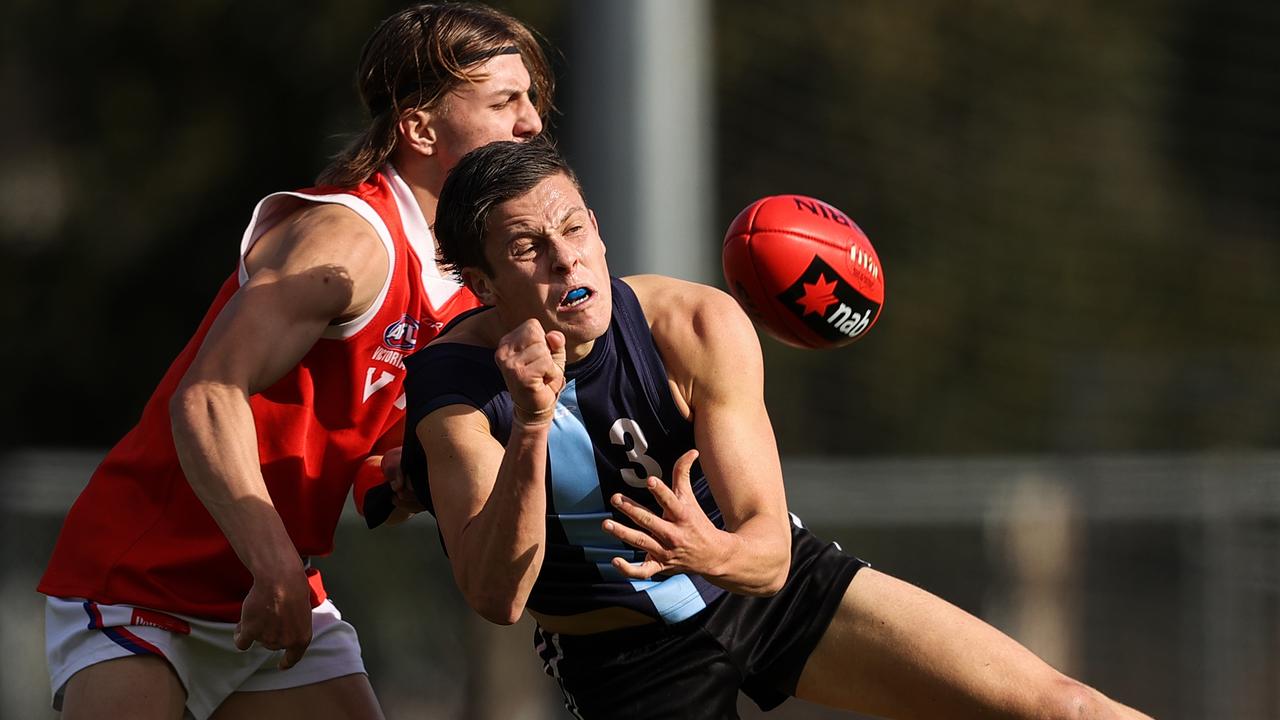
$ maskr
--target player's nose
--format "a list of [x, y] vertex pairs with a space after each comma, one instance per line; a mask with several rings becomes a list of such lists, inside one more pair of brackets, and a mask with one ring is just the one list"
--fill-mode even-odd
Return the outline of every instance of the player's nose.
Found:
[[560, 273], [571, 273], [577, 266], [581, 259], [581, 250], [576, 244], [568, 242], [561, 238], [551, 243], [552, 260], [553, 268]]
[[526, 94], [521, 99], [515, 126], [513, 130], [513, 136], [525, 140], [530, 139], [538, 135], [543, 129], [542, 120], [535, 107]]

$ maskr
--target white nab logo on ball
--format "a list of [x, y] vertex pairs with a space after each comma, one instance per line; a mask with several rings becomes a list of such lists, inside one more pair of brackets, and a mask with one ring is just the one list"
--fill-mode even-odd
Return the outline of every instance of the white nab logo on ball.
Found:
[[843, 334], [851, 338], [857, 337], [870, 326], [871, 310], [860, 313], [856, 312], [846, 304], [842, 303], [826, 320]]
[[[839, 273], [819, 257], [815, 255], [807, 269], [796, 282], [777, 297], [812, 330], [829, 341], [855, 339], [869, 328], [880, 308], [879, 304], [868, 299], [843, 280]], [[869, 256], [859, 263], [859, 267], [878, 276], [879, 270]]]

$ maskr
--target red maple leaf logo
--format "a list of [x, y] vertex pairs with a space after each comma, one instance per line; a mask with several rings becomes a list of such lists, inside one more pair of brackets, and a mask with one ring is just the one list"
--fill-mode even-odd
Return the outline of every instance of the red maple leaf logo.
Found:
[[827, 282], [824, 274], [820, 274], [816, 283], [803, 283], [804, 294], [796, 301], [805, 309], [802, 317], [811, 313], [816, 313], [823, 316], [827, 308], [833, 303], [837, 301], [834, 291], [838, 282], [834, 280]]

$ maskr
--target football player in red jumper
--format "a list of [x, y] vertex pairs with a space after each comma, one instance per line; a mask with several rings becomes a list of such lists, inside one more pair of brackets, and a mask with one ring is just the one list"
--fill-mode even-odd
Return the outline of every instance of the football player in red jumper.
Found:
[[195, 334], [160, 382], [137, 424], [107, 455], [70, 511], [39, 589], [47, 596], [46, 639], [54, 702], [68, 720], [87, 717], [177, 718], [365, 718], [382, 716], [364, 670], [356, 634], [328, 600], [308, 557], [330, 553], [338, 518], [353, 487], [359, 508], [364, 490], [396, 472], [403, 429], [403, 356], [432, 338], [445, 321], [478, 302], [437, 265], [430, 228], [445, 175], [465, 152], [494, 140], [526, 140], [541, 133], [553, 85], [547, 60], [529, 29], [505, 14], [474, 4], [426, 4], [408, 8], [383, 21], [363, 48], [357, 83], [372, 119], [366, 132], [322, 174], [316, 188], [271, 195], [259, 202], [241, 242], [239, 268], [229, 276]]

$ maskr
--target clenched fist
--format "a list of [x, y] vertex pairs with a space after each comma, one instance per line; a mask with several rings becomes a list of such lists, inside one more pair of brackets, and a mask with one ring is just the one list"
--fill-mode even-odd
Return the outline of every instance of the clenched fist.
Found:
[[559, 331], [545, 331], [537, 320], [529, 319], [501, 339], [495, 352], [495, 360], [503, 376], [513, 401], [515, 421], [525, 425], [538, 425], [550, 423], [553, 419], [558, 395], [565, 385], [565, 336]]

